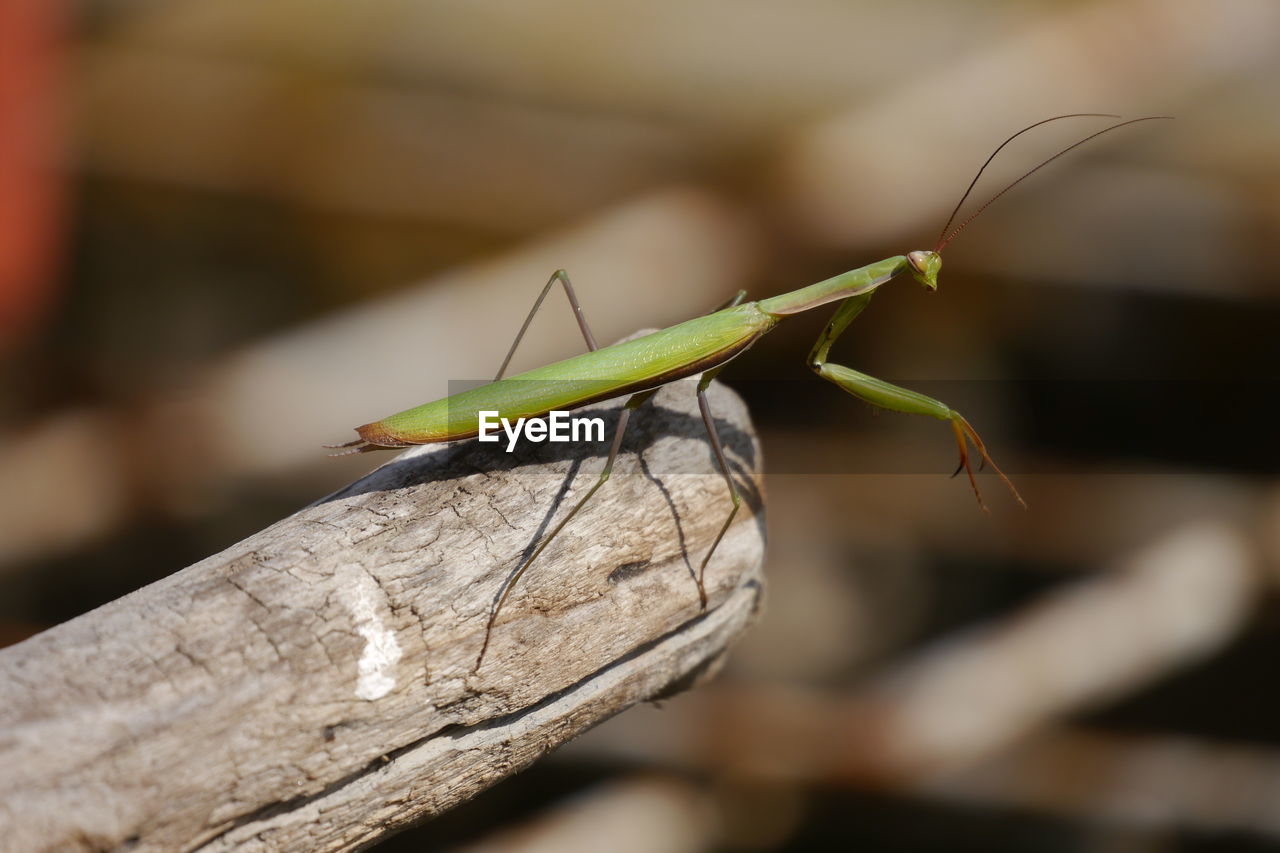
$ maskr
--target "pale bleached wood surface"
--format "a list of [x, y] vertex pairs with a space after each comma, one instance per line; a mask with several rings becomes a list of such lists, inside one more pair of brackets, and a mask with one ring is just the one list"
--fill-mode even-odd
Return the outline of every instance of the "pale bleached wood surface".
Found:
[[411, 450], [364, 478], [226, 550], [147, 587], [0, 653], [0, 848], [17, 850], [118, 849], [142, 850], [349, 849], [463, 801], [612, 713], [689, 683], [711, 670], [759, 606], [763, 544], [759, 449], [740, 398], [717, 384], [710, 390], [720, 432], [745, 497], [744, 508], [708, 569], [709, 611], [700, 613], [692, 573], [729, 507], [725, 484], [716, 472], [689, 381], [667, 387], [635, 416], [613, 478], [516, 588], [496, 628], [485, 665], [472, 674], [489, 608], [501, 582], [537, 538], [597, 478], [616, 416], [617, 402], [581, 412], [606, 416], [606, 441], [592, 446], [527, 444], [513, 454], [473, 442]]

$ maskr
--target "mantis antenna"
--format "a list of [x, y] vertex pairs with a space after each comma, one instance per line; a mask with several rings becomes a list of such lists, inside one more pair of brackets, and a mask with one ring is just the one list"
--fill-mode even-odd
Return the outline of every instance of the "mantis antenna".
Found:
[[1144, 121], [1172, 119], [1172, 116], [1149, 116], [1123, 121], [1091, 134], [1064, 148], [1026, 172], [992, 196], [953, 230], [948, 233], [948, 229], [985, 169], [1002, 149], [1019, 136], [1041, 125], [1064, 118], [1083, 117], [1118, 117], [1110, 114], [1066, 114], [1042, 120], [1026, 127], [1009, 137], [997, 147], [979, 169], [949, 217], [940, 234], [938, 243], [934, 250], [939, 253], [966, 227], [994, 202], [1028, 177], [1070, 151], [1104, 134], [1122, 127]]

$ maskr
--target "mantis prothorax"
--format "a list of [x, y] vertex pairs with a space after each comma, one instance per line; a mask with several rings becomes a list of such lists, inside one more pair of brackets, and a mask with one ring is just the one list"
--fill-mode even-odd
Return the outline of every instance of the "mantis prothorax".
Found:
[[[978, 433], [961, 414], [940, 401], [827, 360], [829, 349], [869, 302], [877, 288], [906, 272], [929, 291], [937, 290], [942, 251], [980, 212], [1023, 180], [1067, 152], [1104, 133], [1137, 122], [1166, 117], [1154, 116], [1119, 122], [1075, 142], [1033, 168], [992, 196], [952, 230], [951, 225], [986, 167], [1009, 142], [1037, 126], [1061, 119], [1087, 116], [1117, 118], [1106, 114], [1069, 114], [1039, 121], [1010, 136], [988, 157], [953, 210], [933, 250], [917, 250], [869, 264], [797, 290], [758, 301], [743, 303], [744, 290], [718, 311], [606, 348], [597, 344], [565, 270], [558, 270], [547, 280], [492, 382], [355, 428], [360, 438], [339, 446], [349, 453], [450, 441], [477, 436], [480, 411], [496, 411], [503, 419], [535, 418], [630, 394], [622, 409], [605, 465], [596, 482], [504, 582], [494, 598], [474, 672], [480, 669], [498, 616], [516, 583], [571, 520], [609, 479], [632, 412], [649, 400], [662, 385], [700, 373], [696, 394], [704, 424], [719, 468], [728, 487], [731, 506], [695, 577], [701, 608], [708, 604], [704, 580], [708, 563], [739, 510], [741, 499], [721, 446], [705, 391], [724, 366], [787, 317], [838, 301], [836, 311], [808, 355], [807, 363], [818, 375], [865, 402], [887, 410], [936, 418], [950, 424], [960, 454], [955, 476], [964, 469], [980, 507], [987, 512], [974, 476], [970, 445], [1025, 507], [1014, 485], [994, 463]], [[503, 379], [506, 369], [537, 311], [555, 282], [562, 284], [587, 346], [587, 353]]]

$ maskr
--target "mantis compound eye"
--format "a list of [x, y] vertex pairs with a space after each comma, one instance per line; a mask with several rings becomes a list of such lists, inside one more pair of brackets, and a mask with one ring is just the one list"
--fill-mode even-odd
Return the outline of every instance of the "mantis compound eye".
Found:
[[913, 276], [923, 285], [930, 290], [937, 290], [937, 276], [941, 266], [941, 258], [939, 253], [935, 251], [917, 250], [907, 254], [907, 259], [912, 269]]

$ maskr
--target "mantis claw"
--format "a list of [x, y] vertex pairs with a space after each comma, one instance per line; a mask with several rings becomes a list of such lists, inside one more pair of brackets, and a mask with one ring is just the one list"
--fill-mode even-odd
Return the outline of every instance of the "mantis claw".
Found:
[[957, 415], [951, 421], [952, 427], [956, 437], [960, 456], [960, 462], [956, 474], [962, 468], [966, 473], [978, 503], [983, 512], [989, 514], [989, 510], [982, 499], [980, 491], [969, 460], [967, 434], [964, 428], [967, 424]]
[[974, 428], [959, 413], [952, 413], [951, 423], [960, 451], [960, 465], [957, 469], [956, 475], [962, 467], [966, 472], [979, 504], [985, 513], [989, 511], [982, 499], [970, 462], [967, 443], [972, 442], [980, 457], [979, 471], [989, 464], [1008, 488], [1019, 504], [1026, 510], [1027, 504], [1011, 481], [991, 458], [984, 443]]

